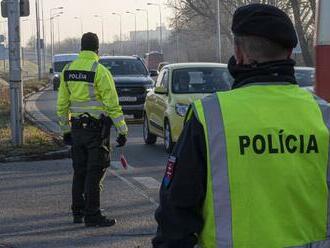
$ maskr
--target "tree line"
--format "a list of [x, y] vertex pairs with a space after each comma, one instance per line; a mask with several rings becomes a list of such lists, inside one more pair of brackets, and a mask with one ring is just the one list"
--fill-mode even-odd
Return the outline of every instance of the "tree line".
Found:
[[217, 1], [220, 1], [220, 18], [222, 42], [222, 51], [224, 58], [228, 58], [232, 50], [233, 37], [231, 31], [231, 22], [234, 11], [240, 6], [251, 3], [259, 3], [270, 4], [279, 7], [289, 15], [293, 21], [297, 32], [301, 49], [301, 63], [307, 66], [313, 66], [314, 60], [313, 44], [315, 28], [316, 4], [316, 0], [168, 0], [167, 5], [172, 8], [175, 14], [171, 21], [171, 25], [178, 37], [185, 41], [187, 52], [192, 57], [201, 56], [200, 60], [215, 60], [216, 37], [217, 27]]

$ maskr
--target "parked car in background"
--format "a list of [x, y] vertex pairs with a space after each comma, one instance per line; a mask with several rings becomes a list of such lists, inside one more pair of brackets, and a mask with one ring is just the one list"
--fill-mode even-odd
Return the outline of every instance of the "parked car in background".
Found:
[[178, 64], [171, 64], [164, 67], [161, 71], [157, 80], [155, 89], [151, 90], [147, 96], [144, 109], [144, 116], [143, 133], [145, 144], [154, 144], [159, 136], [164, 139], [164, 145], [167, 152], [171, 152], [174, 145], [177, 141], [182, 131], [185, 116], [190, 104], [194, 101], [217, 91], [228, 91], [231, 87], [232, 79], [227, 69], [227, 65], [214, 63], [182, 63]]
[[144, 104], [148, 92], [154, 88], [154, 82], [151, 77], [159, 75], [154, 71], [150, 73], [143, 62], [142, 59], [136, 56], [102, 56], [99, 62], [107, 68], [109, 69], [114, 79], [119, 98], [119, 101], [123, 109], [124, 114], [129, 115], [134, 115], [134, 119], [141, 119], [143, 115]]
[[54, 91], [57, 91], [60, 85], [60, 77], [61, 73], [66, 65], [74, 60], [78, 57], [78, 54], [56, 54], [58, 55], [54, 55], [52, 61], [52, 67], [50, 68], [49, 75], [49, 84], [50, 82], [53, 86]]
[[306, 88], [312, 90], [315, 84], [315, 68], [311, 67], [295, 67], [295, 75], [297, 82], [300, 87]]

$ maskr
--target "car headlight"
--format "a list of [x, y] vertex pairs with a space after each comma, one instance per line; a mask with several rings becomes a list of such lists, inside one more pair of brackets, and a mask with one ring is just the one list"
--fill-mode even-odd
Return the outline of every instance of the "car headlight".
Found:
[[182, 104], [177, 104], [175, 105], [176, 111], [176, 113], [180, 116], [185, 117], [186, 114], [188, 110], [189, 106], [190, 105]]

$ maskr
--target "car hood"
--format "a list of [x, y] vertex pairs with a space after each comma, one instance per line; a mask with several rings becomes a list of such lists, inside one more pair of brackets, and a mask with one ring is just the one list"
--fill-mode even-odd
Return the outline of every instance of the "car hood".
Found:
[[178, 103], [179, 104], [184, 104], [189, 105], [195, 101], [203, 98], [210, 95], [210, 93], [205, 93], [201, 94], [174, 94], [170, 97], [173, 99], [171, 99], [174, 105]]
[[137, 84], [135, 83], [144, 84], [149, 84], [153, 83], [153, 81], [150, 77], [146, 76], [115, 76], [114, 79], [115, 83], [118, 84]]

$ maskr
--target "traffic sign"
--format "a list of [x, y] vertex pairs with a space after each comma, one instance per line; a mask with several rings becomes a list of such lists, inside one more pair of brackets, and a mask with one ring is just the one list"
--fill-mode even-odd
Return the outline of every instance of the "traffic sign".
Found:
[[[21, 17], [25, 17], [30, 15], [30, 7], [29, 0], [20, 0], [20, 15]], [[7, 18], [8, 18], [8, 0], [3, 0], [1, 3], [1, 13], [2, 17]]]

